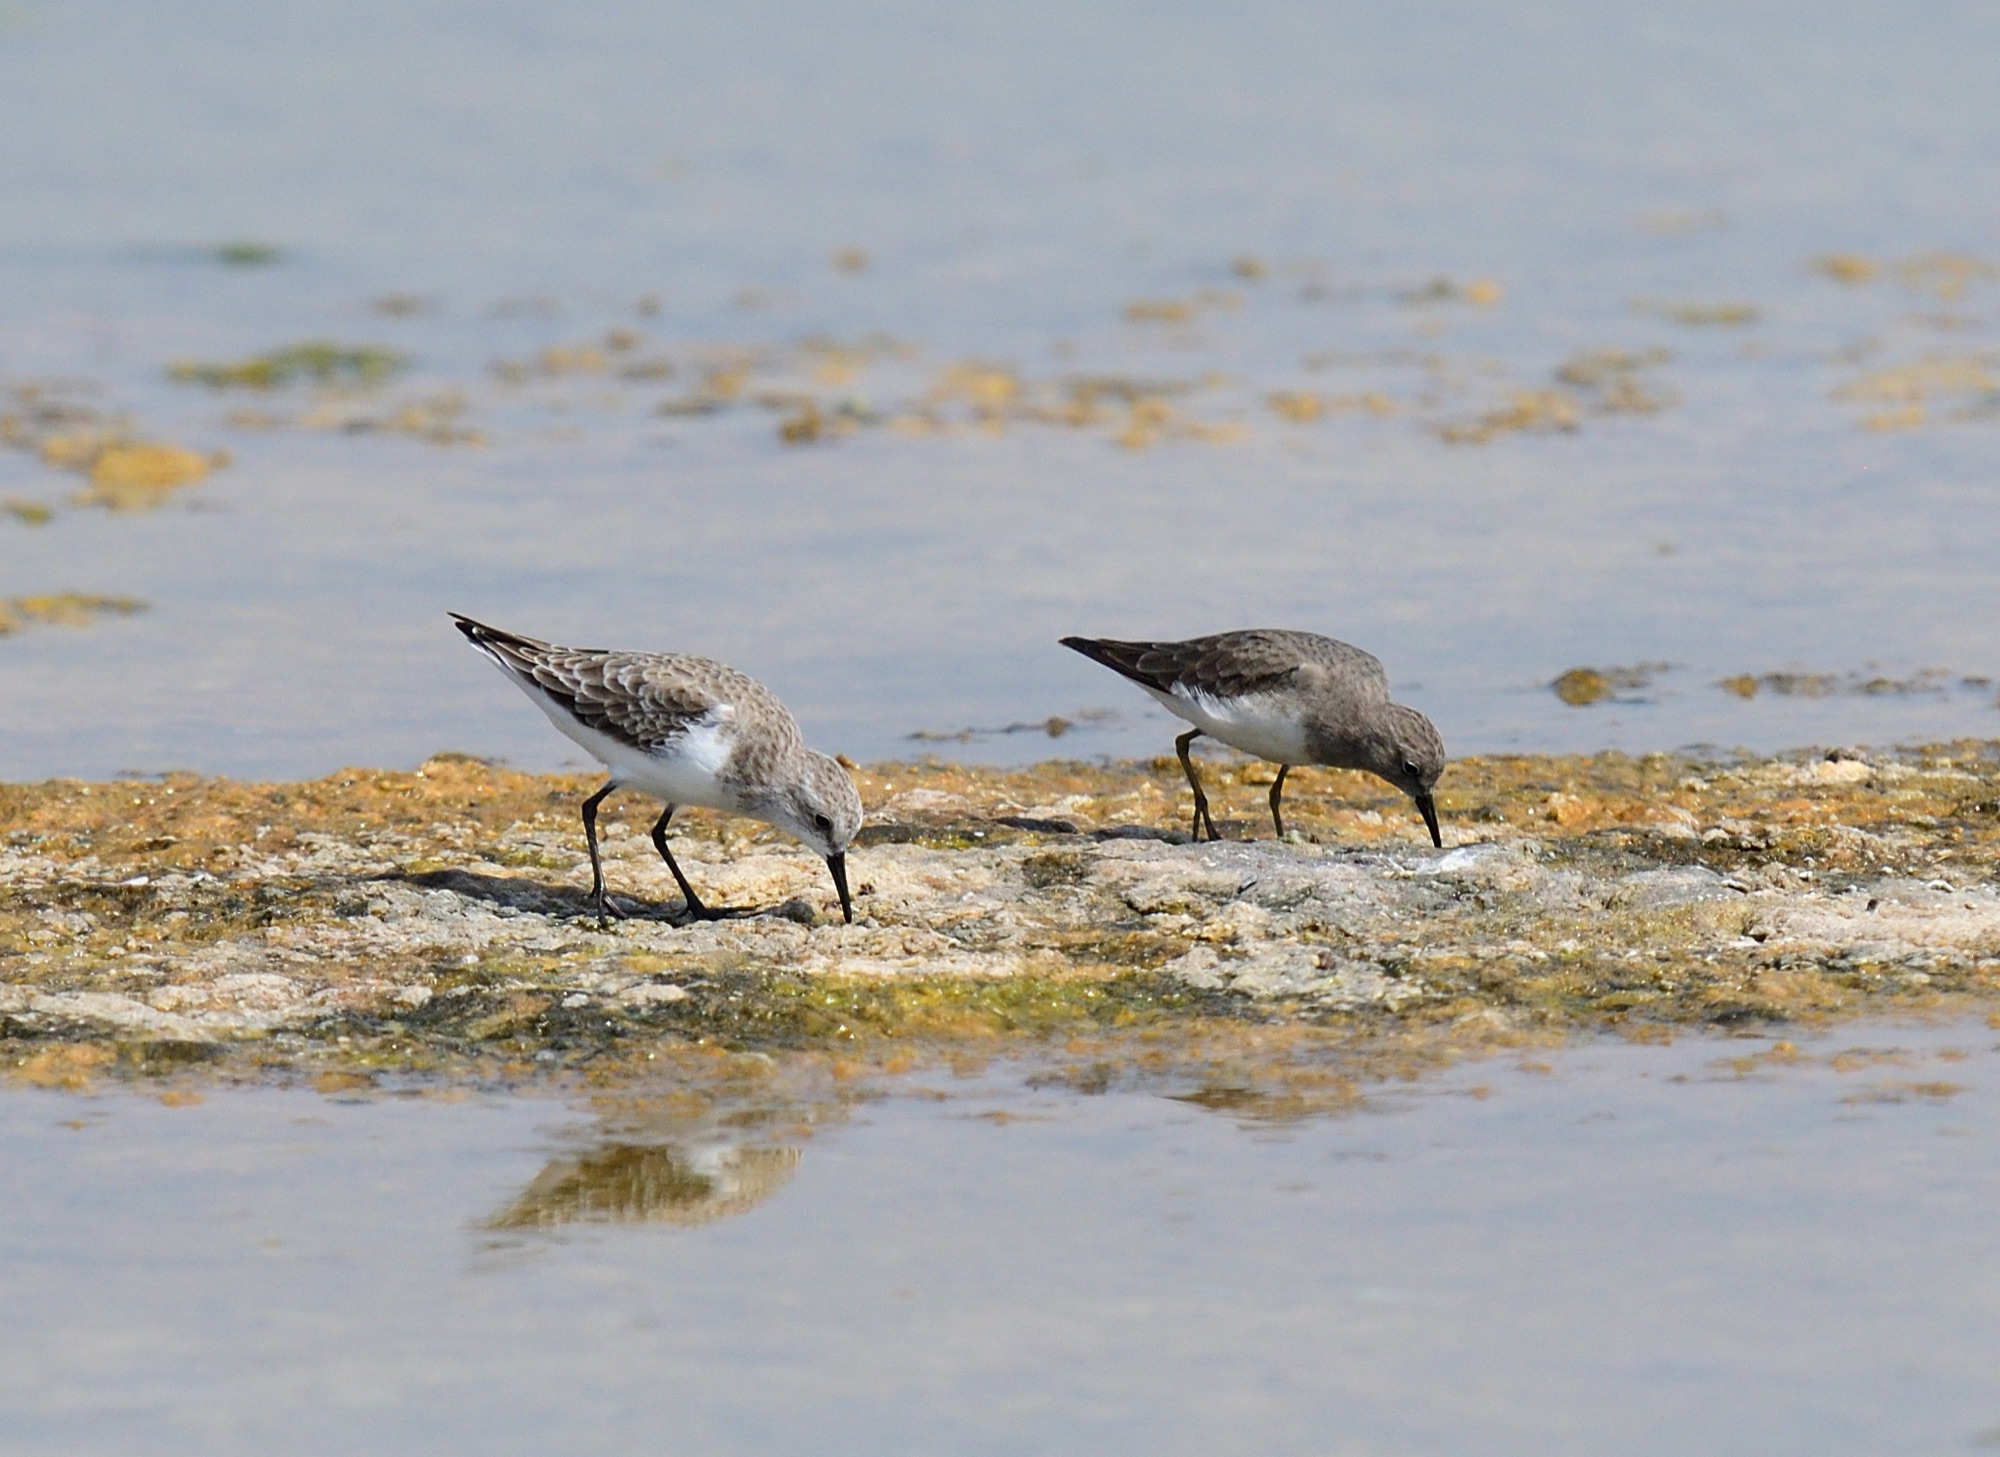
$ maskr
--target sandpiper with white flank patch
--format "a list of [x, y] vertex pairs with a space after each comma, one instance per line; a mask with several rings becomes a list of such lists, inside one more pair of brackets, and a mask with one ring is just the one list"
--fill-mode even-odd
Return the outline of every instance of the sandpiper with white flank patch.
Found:
[[1066, 636], [1060, 642], [1140, 685], [1176, 716], [1196, 726], [1175, 740], [1178, 755], [1194, 794], [1194, 836], [1199, 839], [1205, 822], [1210, 840], [1219, 838], [1188, 748], [1202, 734], [1280, 766], [1269, 799], [1277, 834], [1284, 837], [1280, 800], [1289, 767], [1310, 764], [1369, 771], [1411, 794], [1436, 846], [1443, 846], [1432, 793], [1447, 760], [1439, 732], [1423, 714], [1391, 701], [1386, 673], [1378, 658], [1349, 644], [1312, 633], [1282, 630], [1244, 630], [1173, 642], [1134, 642]]
[[757, 818], [786, 832], [826, 859], [846, 921], [853, 921], [844, 853], [860, 827], [864, 810], [852, 779], [834, 759], [806, 747], [793, 716], [767, 688], [724, 664], [694, 656], [568, 648], [502, 631], [453, 613], [458, 629], [534, 700], [559, 730], [606, 765], [611, 779], [582, 803], [582, 814], [593, 875], [591, 897], [601, 920], [618, 912], [606, 896], [595, 826], [597, 807], [613, 790], [627, 786], [661, 801], [666, 807], [651, 830], [652, 841], [684, 894], [689, 919], [714, 919], [746, 912], [705, 906], [675, 861], [666, 842], [667, 827], [680, 806], [696, 806]]

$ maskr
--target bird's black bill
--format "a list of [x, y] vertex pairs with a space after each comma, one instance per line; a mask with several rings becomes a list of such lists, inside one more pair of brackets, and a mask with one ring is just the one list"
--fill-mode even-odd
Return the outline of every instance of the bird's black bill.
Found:
[[1414, 797], [1416, 805], [1424, 820], [1436, 848], [1443, 848], [1438, 818], [1433, 798], [1428, 794], [1421, 794]]
[[851, 901], [846, 873], [844, 852], [829, 856], [826, 861], [837, 889], [845, 921], [851, 925], [853, 919]]

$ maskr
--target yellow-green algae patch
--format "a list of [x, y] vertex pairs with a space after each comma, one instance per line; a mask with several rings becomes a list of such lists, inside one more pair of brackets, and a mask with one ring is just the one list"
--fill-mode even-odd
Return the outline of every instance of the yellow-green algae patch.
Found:
[[[84, 475], [89, 487], [70, 498], [74, 505], [103, 507], [120, 513], [155, 509], [169, 500], [177, 490], [197, 483], [230, 462], [227, 452], [201, 453], [176, 444], [140, 439], [130, 418], [107, 412], [86, 398], [94, 392], [88, 384], [22, 384], [9, 389], [7, 406], [0, 409], [0, 445], [35, 453], [46, 465]], [[45, 524], [54, 516], [51, 508], [39, 502], [10, 500], [0, 506], [24, 524]]]
[[0, 637], [9, 636], [28, 627], [42, 625], [85, 626], [104, 616], [127, 616], [146, 610], [147, 604], [137, 599], [67, 592], [24, 597], [0, 601]]
[[198, 384], [217, 389], [242, 388], [267, 391], [298, 382], [370, 386], [387, 381], [404, 368], [408, 360], [397, 350], [371, 345], [346, 345], [324, 340], [311, 340], [233, 361], [179, 360], [168, 367], [168, 377], [176, 382]]
[[554, 1074], [608, 1080], [692, 1055], [787, 1055], [863, 1064], [1055, 1049], [1072, 1069], [1228, 1064], [1265, 1069], [1215, 1081], [1221, 1098], [1268, 1096], [1289, 1077], [1346, 1097], [1356, 1056], [1435, 1060], [1463, 1050], [1600, 1028], [1659, 1036], [1678, 1026], [1763, 1024], [1992, 999], [2000, 989], [2000, 746], [1964, 743], [1866, 760], [1851, 755], [1705, 763], [1666, 756], [1490, 757], [1454, 762], [1439, 790], [1448, 846], [1433, 850], [1403, 797], [1364, 775], [1300, 769], [1287, 782], [1288, 843], [1272, 840], [1265, 802], [1272, 767], [1243, 761], [1212, 765], [1207, 778], [1225, 843], [1188, 844], [1179, 765], [1051, 763], [1012, 772], [923, 762], [856, 770], [870, 819], [850, 856], [858, 922], [841, 924], [820, 862], [765, 826], [693, 812], [676, 832], [677, 857], [714, 901], [769, 913], [684, 927], [671, 880], [645, 836], [654, 810], [638, 797], [614, 797], [600, 822], [610, 883], [632, 917], [602, 927], [589, 912], [577, 804], [594, 783], [440, 755], [412, 773], [354, 771], [302, 784], [197, 779], [0, 786], [0, 1064], [41, 1082], [114, 1075], [437, 1075], [505, 1080]]

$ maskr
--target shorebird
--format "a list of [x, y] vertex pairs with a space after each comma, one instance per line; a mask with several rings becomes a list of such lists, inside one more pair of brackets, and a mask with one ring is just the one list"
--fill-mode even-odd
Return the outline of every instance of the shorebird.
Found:
[[575, 649], [506, 632], [453, 613], [457, 628], [539, 706], [559, 730], [607, 766], [610, 781], [584, 801], [581, 812], [593, 875], [591, 898], [601, 921], [620, 913], [606, 895], [595, 824], [597, 808], [614, 790], [628, 786], [665, 804], [650, 836], [685, 897], [687, 918], [707, 921], [749, 912], [705, 905], [671, 854], [665, 835], [673, 815], [685, 804], [757, 818], [786, 832], [826, 859], [846, 921], [853, 921], [844, 854], [861, 824], [864, 810], [853, 782], [835, 759], [807, 748], [793, 717], [769, 689], [722, 663], [686, 655]]
[[1134, 642], [1066, 636], [1062, 644], [1132, 680], [1193, 729], [1175, 739], [1178, 756], [1194, 795], [1194, 838], [1219, 839], [1189, 748], [1203, 734], [1280, 766], [1268, 799], [1277, 833], [1284, 836], [1280, 799], [1288, 768], [1305, 763], [1369, 771], [1410, 794], [1436, 846], [1443, 846], [1432, 793], [1447, 759], [1439, 733], [1423, 714], [1391, 701], [1385, 669], [1376, 657], [1347, 643], [1305, 632], [1260, 629], [1229, 632], [1175, 642]]

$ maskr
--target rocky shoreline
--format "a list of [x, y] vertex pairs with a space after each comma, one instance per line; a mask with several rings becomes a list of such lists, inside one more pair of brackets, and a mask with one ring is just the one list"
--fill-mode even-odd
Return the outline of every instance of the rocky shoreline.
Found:
[[1499, 757], [1455, 761], [1439, 790], [1447, 847], [1434, 851], [1402, 796], [1365, 776], [1307, 769], [1288, 780], [1289, 842], [1274, 842], [1264, 804], [1270, 766], [1219, 760], [1208, 774], [1225, 843], [1187, 843], [1185, 789], [1173, 761], [992, 770], [929, 762], [856, 770], [870, 820], [851, 856], [858, 922], [841, 925], [819, 860], [761, 825], [692, 812], [676, 828], [676, 856], [715, 902], [766, 908], [742, 919], [681, 926], [673, 883], [645, 836], [652, 811], [638, 796], [614, 797], [603, 820], [608, 878], [632, 917], [601, 928], [584, 904], [588, 875], [575, 807], [592, 780], [523, 774], [451, 754], [409, 772], [348, 771], [317, 782], [262, 785], [170, 775], [154, 781], [0, 785], [0, 1066], [32, 1081], [67, 1083], [109, 1072], [536, 1077], [553, 1071], [601, 1076], [692, 1051], [740, 1056], [791, 1050], [878, 1062], [925, 1051], [1234, 1035], [1295, 1048], [1313, 1040], [1433, 1049], [1602, 1028], [1660, 1037], [1681, 1026], [1754, 1026], [2000, 998], [2000, 744], [1962, 743], [1865, 757], [1837, 753], [1707, 762], [1669, 756]]

